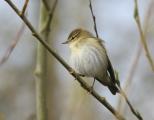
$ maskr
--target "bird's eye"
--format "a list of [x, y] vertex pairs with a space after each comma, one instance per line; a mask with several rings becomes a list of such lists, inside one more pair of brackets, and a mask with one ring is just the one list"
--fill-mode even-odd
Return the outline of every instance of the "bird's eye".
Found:
[[81, 30], [77, 29], [77, 30], [72, 31], [69, 36], [68, 38], [71, 42], [72, 41], [80, 35]]
[[71, 40], [75, 39], [77, 36], [78, 38], [79, 32], [75, 32], [77, 33], [75, 34], [71, 37]]
[[72, 40], [77, 36], [72, 36], [71, 40]]

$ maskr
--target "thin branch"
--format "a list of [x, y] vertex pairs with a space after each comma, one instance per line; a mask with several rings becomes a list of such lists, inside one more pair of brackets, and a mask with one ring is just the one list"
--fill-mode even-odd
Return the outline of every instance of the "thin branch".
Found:
[[25, 1], [24, 5], [20, 14], [21, 16], [24, 15], [29, 2], [29, 0], [25, 0]]
[[96, 18], [93, 12], [93, 8], [92, 5], [91, 0], [89, 0], [89, 5], [91, 13], [93, 19], [95, 34], [96, 32], [96, 37], [99, 38], [98, 31], [97, 31]]
[[139, 120], [143, 120], [143, 119], [140, 113], [136, 110], [135, 110], [133, 106], [130, 102], [124, 91], [120, 88], [120, 93], [124, 98], [129, 107], [131, 111], [138, 119]]
[[38, 40], [48, 51], [48, 52], [54, 56], [67, 70], [70, 74], [76, 78], [83, 88], [87, 91], [93, 96], [103, 105], [118, 119], [121, 120], [125, 120], [125, 118], [118, 113], [106, 100], [104, 97], [99, 96], [99, 95], [96, 91], [92, 90], [91, 91], [91, 87], [75, 72], [74, 71], [63, 59], [61, 56], [60, 56], [52, 49], [50, 47], [41, 37], [33, 27], [26, 17], [24, 16], [20, 16], [20, 12], [13, 3], [9, 0], [5, 0], [10, 6], [17, 14], [23, 21], [31, 31], [34, 36], [34, 37], [38, 38], [35, 40]]
[[141, 25], [139, 14], [138, 8], [138, 4], [137, 0], [134, 0], [135, 5], [134, 10], [134, 18], [135, 20], [139, 31], [141, 43], [142, 43], [145, 53], [151, 67], [153, 72], [154, 72], [154, 64], [151, 56], [147, 45], [145, 36], [143, 31]]
[[[133, 105], [132, 105], [124, 91], [122, 89], [120, 85], [121, 84], [117, 84], [117, 86], [120, 92], [120, 95], [123, 96], [130, 109], [134, 116], [135, 115], [137, 119], [138, 117], [138, 120], [143, 120], [142, 116], [141, 115], [138, 111], [134, 109]], [[116, 75], [116, 79], [119, 80], [119, 79]]]
[[[141, 45], [139, 45], [138, 48], [137, 48], [135, 53], [132, 59], [133, 59], [131, 63], [130, 68], [128, 72], [128, 75], [127, 75], [125, 84], [123, 88], [123, 91], [127, 92], [129, 86], [131, 85], [133, 77], [134, 77], [136, 69], [137, 69], [138, 63], [140, 57], [142, 52], [141, 53], [142, 49]], [[122, 107], [122, 96], [120, 96], [118, 102], [118, 110], [121, 114], [123, 110]]]
[[[130, 70], [129, 68], [128, 74], [126, 78], [126, 80], [123, 88], [125, 92], [127, 92], [132, 82], [132, 80], [133, 78], [138, 65], [138, 62], [142, 52], [142, 47], [140, 43], [138, 47], [139, 48], [137, 48], [135, 53], [132, 59], [133, 59], [130, 65]], [[145, 18], [144, 21], [144, 33], [146, 37], [148, 29], [148, 24], [152, 14], [152, 10], [154, 3], [152, 0], [151, 3], [150, 3], [148, 8], [149, 8], [144, 18]], [[122, 112], [123, 110], [124, 112], [124, 104], [122, 104], [122, 97], [120, 97], [118, 103], [118, 110], [121, 114]]]
[[47, 4], [47, 0], [42, 0], [43, 3], [47, 11], [50, 11], [50, 7], [48, 3]]
[[[120, 84], [118, 85], [119, 87], [120, 93], [125, 99], [129, 107], [134, 115], [140, 120], [142, 120], [142, 118], [140, 114], [138, 114], [140, 113], [136, 111], [131, 104], [126, 95], [123, 91], [121, 87], [120, 88]], [[95, 15], [94, 15], [92, 6], [91, 1], [92, 0], [89, 0], [90, 5], [89, 3], [89, 5], [91, 12], [94, 24], [94, 28], [97, 38], [99, 37], [98, 34], [97, 30], [96, 21]]]
[[4, 64], [8, 59], [11, 54], [19, 41], [24, 32], [25, 28], [25, 24], [23, 23], [20, 28], [18, 32], [16, 34], [14, 39], [6, 51], [3, 57], [2, 58], [1, 60], [0, 58], [0, 65]]
[[[97, 31], [96, 18], [93, 12], [93, 8], [92, 5], [91, 0], [89, 0], [89, 6], [91, 13], [93, 21], [94, 26], [94, 30], [97, 38], [99, 38], [98, 31]], [[95, 83], [95, 78], [92, 85], [93, 87]]]
[[53, 4], [53, 6], [51, 10], [49, 10], [49, 13], [47, 21], [45, 25], [42, 29], [41, 32], [44, 32], [46, 29], [46, 36], [48, 36], [49, 35], [51, 22], [53, 18], [54, 13], [58, 2], [58, 0], [55, 0]]

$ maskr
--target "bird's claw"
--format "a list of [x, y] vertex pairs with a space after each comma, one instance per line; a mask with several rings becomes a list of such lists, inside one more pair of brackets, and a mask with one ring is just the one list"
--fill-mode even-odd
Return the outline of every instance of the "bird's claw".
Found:
[[94, 88], [94, 86], [91, 86], [89, 92], [90, 93], [92, 93]]

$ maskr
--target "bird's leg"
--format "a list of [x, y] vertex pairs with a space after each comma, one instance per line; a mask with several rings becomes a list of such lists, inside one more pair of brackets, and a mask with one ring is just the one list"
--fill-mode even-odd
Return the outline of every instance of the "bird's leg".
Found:
[[90, 94], [92, 92], [94, 87], [95, 81], [97, 79], [94, 78], [90, 91]]

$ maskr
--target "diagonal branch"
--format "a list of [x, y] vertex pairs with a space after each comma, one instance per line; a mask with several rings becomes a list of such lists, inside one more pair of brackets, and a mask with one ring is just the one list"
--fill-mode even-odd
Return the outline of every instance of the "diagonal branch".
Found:
[[25, 1], [24, 5], [20, 14], [21, 16], [24, 15], [29, 2], [29, 0], [25, 0]]
[[52, 49], [50, 47], [47, 43], [47, 42], [44, 41], [34, 28], [25, 16], [20, 16], [20, 12], [14, 4], [9, 0], [5, 0], [9, 5], [17, 14], [23, 21], [31, 31], [34, 36], [34, 37], [38, 38], [35, 40], [38, 40], [48, 51], [48, 52], [54, 56], [67, 70], [70, 74], [76, 78], [83, 88], [87, 91], [93, 96], [103, 105], [118, 119], [121, 120], [125, 120], [125, 118], [118, 113], [106, 100], [104, 97], [99, 96], [99, 94], [95, 91], [90, 89], [92, 88], [77, 74], [74, 71], [63, 59], [61, 56], [60, 56]]
[[99, 38], [98, 31], [97, 31], [96, 18], [93, 12], [93, 8], [92, 5], [91, 0], [89, 0], [89, 5], [91, 13], [93, 19], [95, 34], [96, 32], [96, 37]]
[[[130, 67], [128, 71], [128, 75], [127, 75], [125, 84], [123, 88], [123, 91], [127, 92], [127, 91], [130, 86], [132, 82], [132, 80], [135, 74], [138, 64], [138, 62], [142, 52], [142, 48], [140, 44], [137, 48], [135, 53], [134, 53]], [[121, 114], [123, 110], [122, 97], [123, 96], [120, 96], [118, 102], [118, 109]]]
[[4, 64], [8, 59], [11, 54], [19, 41], [21, 37], [22, 36], [25, 29], [25, 24], [22, 24], [19, 30], [16, 34], [14, 39], [11, 44], [6, 51], [6, 52], [2, 58], [1, 60], [0, 58], [0, 65]]
[[120, 93], [124, 98], [129, 107], [131, 111], [136, 117], [137, 118], [139, 119], [137, 120], [143, 120], [142, 116], [141, 115], [138, 111], [134, 109], [133, 105], [131, 104], [127, 96], [124, 91], [120, 88]]
[[151, 56], [147, 45], [145, 36], [143, 31], [141, 25], [139, 14], [138, 8], [138, 4], [137, 0], [134, 0], [135, 5], [134, 10], [134, 18], [135, 20], [139, 31], [141, 43], [142, 43], [145, 53], [151, 67], [153, 72], [154, 72], [154, 64]]

